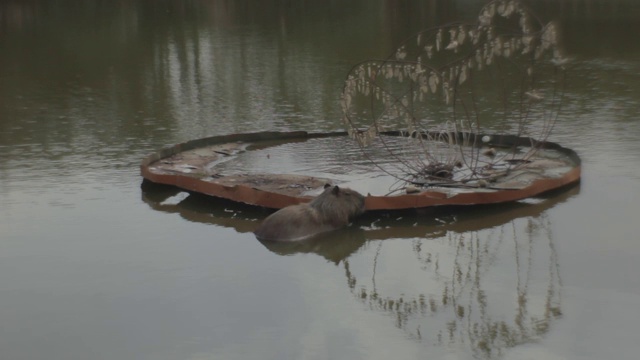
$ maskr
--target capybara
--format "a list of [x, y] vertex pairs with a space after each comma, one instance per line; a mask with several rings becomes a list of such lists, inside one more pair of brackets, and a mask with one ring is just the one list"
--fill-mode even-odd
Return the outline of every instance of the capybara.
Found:
[[254, 233], [259, 240], [270, 241], [292, 241], [303, 240], [319, 233], [341, 228], [349, 224], [352, 218], [364, 212], [364, 196], [353, 190], [336, 186], [326, 185], [323, 193], [318, 196], [309, 203], [293, 205], [281, 209], [267, 217], [261, 224]]

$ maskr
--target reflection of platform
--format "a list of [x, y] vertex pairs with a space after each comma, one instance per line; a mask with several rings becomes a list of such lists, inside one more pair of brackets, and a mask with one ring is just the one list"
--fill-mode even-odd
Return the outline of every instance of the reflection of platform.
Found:
[[[322, 141], [329, 142], [337, 138], [346, 139], [346, 133], [262, 132], [212, 137], [195, 140], [164, 149], [145, 158], [141, 165], [142, 176], [152, 182], [176, 186], [183, 189], [254, 205], [276, 208], [309, 201], [328, 182], [347, 182], [348, 186], [363, 193], [369, 193], [366, 199], [366, 210], [393, 210], [446, 205], [470, 205], [500, 203], [528, 198], [579, 181], [580, 177], [580, 159], [574, 151], [550, 142], [536, 144], [544, 155], [529, 160], [487, 186], [431, 186], [416, 194], [388, 195], [378, 195], [358, 188], [358, 183], [349, 179], [348, 170], [356, 168], [370, 183], [373, 178], [383, 178], [372, 163], [370, 169], [364, 168], [366, 162], [345, 156], [342, 163], [333, 163], [342, 172], [338, 174], [330, 171], [320, 172], [311, 166], [308, 174], [277, 174], [259, 170], [261, 164], [266, 163], [269, 168], [294, 172], [297, 164], [284, 154], [272, 160], [269, 152], [287, 144], [315, 141], [309, 154], [296, 148], [288, 152], [302, 151], [302, 159], [316, 157], [323, 161], [330, 152], [341, 152], [335, 144], [325, 145], [326, 151], [322, 152]], [[530, 146], [536, 142], [532, 139], [513, 136], [474, 135], [492, 139], [487, 145], [499, 148], [510, 148]], [[399, 137], [400, 133], [390, 132], [382, 135]], [[450, 134], [450, 136], [464, 136], [461, 134]], [[467, 139], [471, 134], [463, 134]]]
[[[465, 207], [464, 211], [454, 207], [420, 210], [409, 210], [389, 212], [370, 212], [354, 221], [354, 225], [340, 231], [330, 232], [309, 241], [276, 243], [262, 243], [266, 248], [279, 255], [288, 255], [298, 253], [314, 253], [337, 264], [350, 256], [367, 242], [395, 238], [422, 238], [435, 239], [446, 234], [461, 234], [503, 226], [518, 219], [540, 217], [544, 212], [576, 195], [580, 190], [580, 186], [574, 186], [558, 192], [551, 192], [531, 203], [514, 202], [498, 206], [487, 206]], [[172, 186], [159, 185], [149, 182], [143, 182], [141, 191], [142, 201], [156, 211], [177, 214], [188, 221], [214, 225], [226, 228], [231, 228], [240, 233], [252, 232], [260, 219], [264, 218], [266, 210], [223, 199], [216, 200], [216, 206], [211, 206], [211, 202], [207, 196], [196, 194], [189, 195]], [[426, 212], [434, 216], [423, 216]]]

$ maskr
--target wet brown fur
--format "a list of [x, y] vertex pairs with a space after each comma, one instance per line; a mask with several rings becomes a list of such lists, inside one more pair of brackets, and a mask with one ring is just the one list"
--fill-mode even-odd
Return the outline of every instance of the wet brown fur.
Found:
[[317, 234], [347, 226], [352, 218], [364, 212], [364, 197], [357, 192], [347, 188], [340, 188], [336, 186], [326, 186], [324, 192], [309, 203], [294, 205], [283, 208], [267, 217], [254, 233], [258, 239], [272, 241], [293, 241], [305, 239]]

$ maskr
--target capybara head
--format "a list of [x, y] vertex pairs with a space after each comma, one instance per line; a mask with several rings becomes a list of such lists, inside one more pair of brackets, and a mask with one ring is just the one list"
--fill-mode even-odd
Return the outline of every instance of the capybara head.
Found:
[[341, 188], [338, 186], [325, 185], [325, 189], [323, 193], [314, 199], [309, 205], [316, 210], [322, 219], [337, 226], [343, 226], [349, 223], [350, 219], [363, 213], [365, 209], [365, 199], [363, 195], [353, 190], [346, 188]]

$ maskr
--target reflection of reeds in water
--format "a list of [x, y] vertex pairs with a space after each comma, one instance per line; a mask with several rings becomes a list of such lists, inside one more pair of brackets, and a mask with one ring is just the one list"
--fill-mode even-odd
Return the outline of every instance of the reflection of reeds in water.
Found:
[[[356, 298], [372, 310], [392, 315], [396, 326], [417, 340], [430, 344], [463, 349], [470, 352], [475, 358], [492, 358], [500, 356], [507, 348], [534, 341], [549, 330], [552, 320], [561, 315], [560, 304], [561, 279], [548, 217], [544, 213], [541, 217], [517, 219], [497, 228], [461, 233], [449, 232], [436, 240], [416, 239], [410, 245], [415, 261], [410, 265], [403, 264], [396, 268], [385, 261], [386, 255], [397, 250], [385, 248], [389, 242], [379, 242], [369, 266], [370, 275], [356, 275], [361, 268], [355, 261], [343, 261], [349, 288]], [[401, 286], [407, 278], [413, 279], [408, 285]], [[407, 264], [408, 257], [405, 250], [403, 258]], [[388, 279], [398, 279], [395, 284]], [[410, 267], [416, 271], [405, 271]]]

